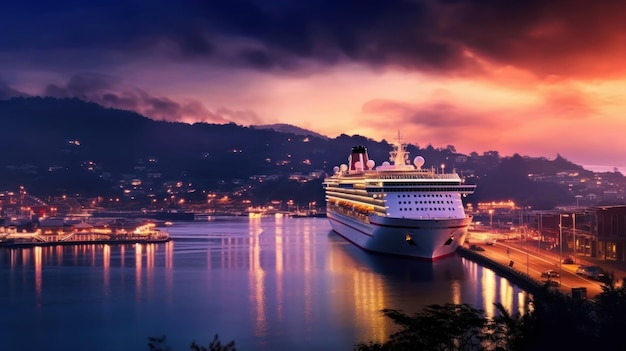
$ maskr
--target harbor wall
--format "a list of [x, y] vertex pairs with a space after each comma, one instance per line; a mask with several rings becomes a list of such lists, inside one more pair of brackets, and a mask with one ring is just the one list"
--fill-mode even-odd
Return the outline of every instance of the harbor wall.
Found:
[[463, 247], [459, 247], [457, 250], [457, 254], [462, 257], [466, 258], [483, 266], [491, 269], [501, 276], [509, 280], [513, 283], [529, 293], [534, 294], [540, 291], [544, 287], [545, 283], [537, 280], [527, 274], [513, 268], [513, 264], [505, 265], [495, 261], [476, 251]]

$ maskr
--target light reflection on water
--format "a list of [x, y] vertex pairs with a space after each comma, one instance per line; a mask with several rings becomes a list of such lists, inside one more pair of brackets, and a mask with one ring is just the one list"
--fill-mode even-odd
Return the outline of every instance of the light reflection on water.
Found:
[[495, 313], [493, 302], [500, 302], [511, 312], [521, 312], [528, 295], [491, 271], [459, 257], [429, 263], [394, 257], [374, 255], [362, 251], [333, 233], [325, 218], [259, 218], [233, 217], [228, 218], [210, 218], [208, 222], [177, 223], [169, 229], [174, 241], [165, 244], [121, 245], [83, 245], [0, 250], [0, 350], [33, 349], [147, 350], [147, 337], [165, 335], [173, 350], [187, 350], [192, 340], [207, 345], [217, 332], [224, 343], [234, 339], [238, 350], [288, 349], [309, 350], [322, 349], [351, 350], [356, 342], [383, 340], [394, 331], [394, 325], [379, 312], [384, 308], [395, 308], [412, 314], [431, 304], [467, 303], [491, 315]]

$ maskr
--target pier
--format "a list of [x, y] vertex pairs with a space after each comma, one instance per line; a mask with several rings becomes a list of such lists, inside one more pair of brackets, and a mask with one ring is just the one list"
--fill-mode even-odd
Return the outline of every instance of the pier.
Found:
[[59, 229], [55, 230], [39, 228], [33, 232], [18, 232], [14, 230], [5, 230], [0, 233], [0, 247], [19, 247], [42, 246], [66, 245], [87, 244], [116, 244], [139, 243], [153, 243], [166, 242], [171, 240], [169, 233], [155, 227], [154, 223], [145, 223], [137, 226], [130, 230], [123, 228], [95, 227], [83, 222], [71, 226], [67, 229]]

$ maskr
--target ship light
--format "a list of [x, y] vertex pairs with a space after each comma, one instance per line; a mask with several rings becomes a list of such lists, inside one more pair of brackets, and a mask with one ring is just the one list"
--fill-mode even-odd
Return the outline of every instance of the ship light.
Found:
[[406, 234], [405, 236], [405, 240], [409, 245], [413, 246], [417, 245], [416, 244], [410, 234]]

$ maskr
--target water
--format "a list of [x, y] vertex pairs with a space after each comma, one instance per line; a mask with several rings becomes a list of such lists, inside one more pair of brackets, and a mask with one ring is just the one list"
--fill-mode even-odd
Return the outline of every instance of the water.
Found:
[[431, 263], [365, 253], [331, 231], [328, 221], [323, 218], [226, 217], [211, 218], [206, 222], [177, 222], [168, 229], [174, 240], [166, 244], [108, 245], [86, 245], [0, 250], [0, 350], [148, 350], [148, 336], [165, 336], [173, 351], [188, 350], [192, 340], [206, 346], [216, 333], [224, 344], [234, 339], [237, 350], [352, 350], [356, 342], [381, 341], [394, 331], [394, 325], [379, 312], [385, 307], [413, 313], [430, 304], [467, 303], [494, 315], [493, 302], [500, 302], [512, 312], [520, 312], [528, 295], [491, 271], [467, 260], [457, 257]]

